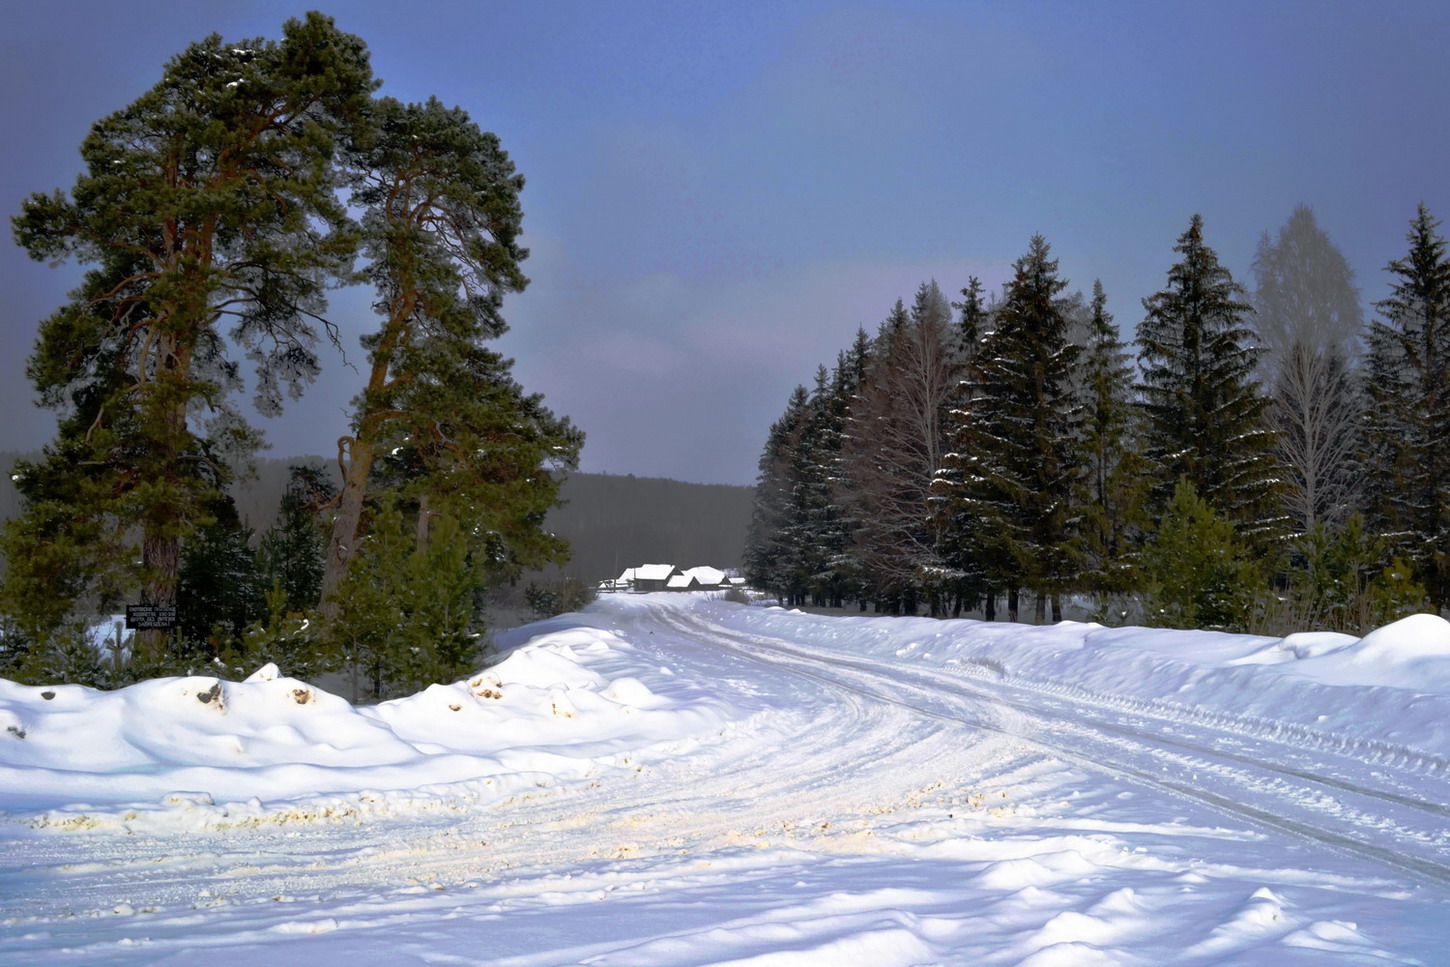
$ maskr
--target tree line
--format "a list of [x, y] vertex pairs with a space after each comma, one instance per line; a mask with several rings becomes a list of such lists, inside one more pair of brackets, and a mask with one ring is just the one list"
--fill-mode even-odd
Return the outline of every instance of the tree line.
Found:
[[[476, 647], [481, 589], [567, 555], [567, 546], [540, 526], [557, 497], [559, 471], [576, 465], [583, 434], [511, 378], [511, 361], [486, 346], [505, 331], [502, 298], [525, 287], [519, 194], [523, 181], [494, 134], [481, 130], [462, 108], [379, 96], [364, 42], [316, 12], [287, 22], [280, 40], [206, 38], [168, 61], [159, 82], [130, 105], [95, 123], [80, 148], [84, 169], [69, 192], [31, 194], [12, 221], [16, 241], [38, 260], [74, 259], [89, 268], [68, 301], [42, 323], [27, 369], [43, 404], [59, 413], [59, 431], [40, 459], [18, 464], [14, 476], [24, 507], [0, 537], [7, 566], [0, 597], [5, 626], [0, 661], [9, 677], [94, 679], [77, 636], [89, 617], [132, 603], [177, 609], [181, 628], [139, 631], [126, 675], [134, 677], [224, 659], [289, 658], [295, 672], [346, 666], [363, 669], [378, 694], [464, 673]], [[277, 527], [261, 539], [264, 617], [210, 611], [203, 585], [237, 573], [246, 543], [227, 487], [264, 440], [236, 403], [250, 369], [257, 411], [274, 416], [319, 372], [322, 340], [339, 344], [340, 329], [326, 314], [330, 288], [370, 285], [378, 327], [363, 338], [363, 382], [337, 446], [341, 486], [304, 467], [293, 477]]]
[[1061, 620], [1065, 598], [1083, 600], [1097, 620], [1236, 630], [1323, 628], [1358, 632], [1418, 608], [1442, 610], [1450, 597], [1450, 267], [1438, 223], [1422, 205], [1410, 225], [1407, 254], [1388, 263], [1389, 292], [1366, 325], [1351, 270], [1307, 207], [1298, 207], [1277, 235], [1261, 237], [1253, 266], [1254, 291], [1239, 285], [1206, 242], [1197, 214], [1177, 241], [1163, 288], [1143, 300], [1134, 353], [1123, 341], [1101, 284], [1071, 293], [1045, 238], [1035, 235], [1000, 292], [988, 294], [974, 277], [951, 303], [934, 281], [921, 284], [910, 307], [899, 300], [873, 336], [861, 329], [831, 367], [819, 366], [812, 387], [797, 386], [763, 446], [745, 565], [751, 581], [792, 603], [943, 615], [980, 609], [988, 620], [1025, 617], [1024, 594], [1034, 621]]

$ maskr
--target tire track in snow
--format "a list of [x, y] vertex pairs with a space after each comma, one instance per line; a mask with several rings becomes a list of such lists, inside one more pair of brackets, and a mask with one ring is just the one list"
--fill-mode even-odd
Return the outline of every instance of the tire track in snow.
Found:
[[[1029, 774], [1045, 760], [1038, 751], [1014, 740], [981, 741], [981, 730], [862, 694], [842, 694], [836, 684], [785, 674], [762, 682], [755, 656], [716, 651], [711, 640], [704, 671], [738, 685], [758, 710], [717, 736], [669, 742], [608, 764], [589, 780], [542, 787], [500, 802], [477, 804], [460, 788], [456, 810], [443, 800], [414, 815], [329, 819], [184, 833], [78, 833], [20, 841], [4, 865], [26, 884], [31, 924], [108, 915], [118, 896], [134, 908], [160, 908], [175, 914], [197, 905], [239, 925], [275, 903], [301, 903], [325, 891], [364, 904], [380, 895], [429, 891], [476, 881], [544, 878], [552, 871], [656, 857], [768, 846], [828, 852], [871, 852], [869, 828], [859, 824], [934, 795], [942, 801], [983, 775]], [[650, 614], [633, 639], [638, 647], [670, 660], [667, 627]], [[71, 834], [100, 845], [84, 864], [72, 865]]]
[[[1220, 749], [1217, 741], [1245, 738], [1239, 730], [1217, 732], [1192, 715], [1164, 715], [1168, 702], [1156, 707], [1157, 717], [1117, 707], [1115, 713], [1138, 719], [1129, 725], [1090, 715], [1081, 703], [1068, 709], [1051, 700], [1052, 689], [1005, 675], [990, 686], [941, 670], [840, 656], [783, 639], [732, 629], [683, 611], [652, 610], [654, 619], [676, 631], [840, 688], [932, 716], [1014, 736], [1039, 745], [1086, 768], [1140, 782], [1267, 827], [1382, 863], [1418, 878], [1450, 886], [1450, 808], [1431, 797], [1369, 787], [1351, 777], [1287, 766], [1277, 759], [1293, 749], [1266, 735], [1249, 737], [1259, 745], [1258, 754]], [[1279, 808], [1273, 811], [1244, 801], [1241, 790], [1247, 786]], [[1164, 733], [1164, 724], [1201, 730], [1199, 738]], [[1373, 778], [1370, 767], [1386, 768], [1386, 763], [1365, 758], [1365, 779]], [[1219, 784], [1209, 789], [1206, 777]]]

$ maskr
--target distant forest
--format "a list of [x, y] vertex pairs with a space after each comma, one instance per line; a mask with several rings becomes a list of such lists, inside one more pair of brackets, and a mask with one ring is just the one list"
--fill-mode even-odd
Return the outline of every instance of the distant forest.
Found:
[[1450, 607], [1450, 244], [1423, 204], [1407, 231], [1408, 254], [1387, 264], [1388, 291], [1366, 324], [1350, 266], [1304, 206], [1296, 209], [1276, 239], [1264, 233], [1253, 265], [1254, 291], [1239, 285], [1206, 242], [1198, 214], [1178, 240], [1163, 289], [1142, 300], [1134, 353], [1122, 339], [1101, 283], [1088, 296], [1070, 289], [1044, 236], [1035, 235], [999, 295], [972, 278], [951, 303], [933, 280], [922, 284], [909, 308], [899, 299], [874, 337], [862, 329], [832, 367], [818, 366], [813, 388], [798, 385], [766, 438], [746, 559], [749, 582], [792, 603], [842, 606], [848, 601], [894, 613], [958, 614], [979, 608], [989, 621], [1004, 596], [1008, 620], [1018, 621], [1024, 596], [1036, 623], [1061, 620], [1065, 602], [1089, 605], [1095, 621], [1279, 634], [1313, 628], [1361, 633], [1414, 611]]
[[[580, 473], [568, 475], [560, 493], [565, 503], [548, 514], [546, 528], [567, 539], [571, 548], [570, 563], [554, 572], [592, 582], [618, 575], [623, 569], [647, 563], [670, 563], [685, 567], [708, 565], [724, 569], [742, 566], [745, 537], [749, 526], [754, 488], [738, 486], [694, 484], [665, 479]], [[231, 487], [240, 517], [256, 535], [266, 530], [274, 521], [288, 478], [289, 466], [305, 464], [321, 467], [329, 462], [320, 457], [258, 459], [255, 476], [239, 481]], [[0, 452], [0, 520], [9, 520], [20, 512], [20, 499], [11, 481], [13, 466], [18, 459], [37, 459], [38, 453]]]

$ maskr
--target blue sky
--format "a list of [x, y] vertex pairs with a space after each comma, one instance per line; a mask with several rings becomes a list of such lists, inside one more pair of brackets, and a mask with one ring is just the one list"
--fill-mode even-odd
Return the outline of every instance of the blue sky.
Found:
[[[505, 304], [512, 330], [501, 342], [522, 382], [587, 431], [584, 470], [748, 484], [767, 430], [792, 389], [929, 277], [954, 294], [973, 273], [995, 287], [1037, 231], [1045, 235], [1074, 289], [1100, 278], [1126, 337], [1142, 316], [1140, 300], [1162, 285], [1176, 238], [1200, 211], [1208, 242], [1246, 285], [1256, 241], [1305, 202], [1353, 266], [1366, 306], [1386, 295], [1385, 263], [1405, 253], [1404, 233], [1419, 201], [1450, 217], [1450, 9], [1440, 2], [950, 3], [726, 2], [228, 2], [39, 3], [8, 11], [0, 43], [5, 138], [0, 146], [0, 207], [13, 214], [27, 193], [69, 187], [78, 171], [77, 147], [93, 121], [125, 105], [157, 80], [164, 60], [213, 30], [229, 39], [279, 35], [282, 21], [315, 6], [367, 41], [385, 94], [459, 104], [499, 137], [523, 175], [529, 290]], [[1, 449], [35, 448], [51, 436], [53, 417], [35, 409], [22, 370], [38, 321], [62, 301], [78, 270], [50, 268], [2, 246]], [[360, 377], [338, 362], [281, 420], [261, 421], [277, 456], [332, 452]], [[372, 324], [360, 299], [333, 302], [353, 362], [357, 335]]]

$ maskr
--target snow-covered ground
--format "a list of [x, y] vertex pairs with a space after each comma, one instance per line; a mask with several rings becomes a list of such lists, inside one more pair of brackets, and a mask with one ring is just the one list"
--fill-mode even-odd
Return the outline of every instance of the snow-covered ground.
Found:
[[1271, 638], [1066, 625], [1045, 628], [922, 619], [826, 618], [676, 595], [610, 596], [588, 610], [508, 633], [508, 658], [474, 678], [375, 707], [358, 707], [266, 668], [245, 682], [168, 678], [105, 694], [76, 686], [0, 688], [0, 964], [250, 964], [741, 965], [1005, 965], [1054, 966], [1450, 964], [1450, 623], [1420, 615], [1359, 639], [1327, 634]]

